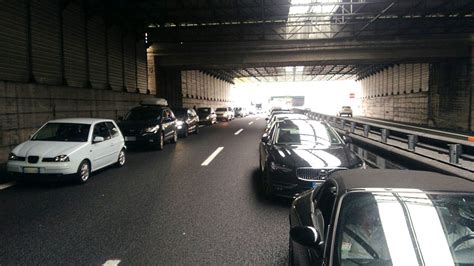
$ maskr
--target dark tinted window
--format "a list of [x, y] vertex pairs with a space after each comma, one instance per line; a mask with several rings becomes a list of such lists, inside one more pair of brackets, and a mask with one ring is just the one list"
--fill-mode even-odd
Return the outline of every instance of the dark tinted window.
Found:
[[91, 125], [87, 124], [62, 123], [61, 123], [48, 123], [43, 127], [33, 136], [32, 140], [45, 141], [58, 141], [81, 142], [86, 142], [88, 138]]
[[93, 139], [98, 136], [101, 137], [102, 137], [106, 140], [111, 138], [111, 136], [109, 132], [109, 130], [106, 124], [102, 122], [103, 123], [96, 124], [94, 127], [93, 135]]
[[142, 107], [137, 107], [132, 109], [124, 118], [124, 120], [133, 121], [142, 121], [159, 120], [160, 118], [162, 109], [154, 106], [140, 106]]
[[227, 108], [218, 108], [215, 110], [219, 112], [220, 111], [227, 111]]
[[197, 111], [198, 114], [207, 114], [211, 112], [211, 109], [209, 108], [198, 108]]
[[173, 109], [173, 111], [176, 117], [181, 118], [185, 117], [186, 112], [187, 114], [187, 109]]
[[119, 133], [118, 128], [113, 124], [115, 123], [110, 122], [106, 122], [106, 124], [112, 137], [115, 137], [119, 135]]

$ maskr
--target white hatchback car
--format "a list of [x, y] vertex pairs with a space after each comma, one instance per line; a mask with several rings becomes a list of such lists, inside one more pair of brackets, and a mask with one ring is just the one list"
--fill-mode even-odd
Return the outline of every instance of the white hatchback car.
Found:
[[7, 172], [18, 175], [74, 175], [78, 182], [85, 183], [92, 172], [113, 164], [120, 166], [125, 165], [125, 152], [126, 148], [123, 136], [115, 122], [107, 119], [79, 118], [74, 118], [70, 119], [62, 119], [50, 121], [45, 124], [27, 141], [22, 143], [14, 148], [9, 156], [7, 166]]

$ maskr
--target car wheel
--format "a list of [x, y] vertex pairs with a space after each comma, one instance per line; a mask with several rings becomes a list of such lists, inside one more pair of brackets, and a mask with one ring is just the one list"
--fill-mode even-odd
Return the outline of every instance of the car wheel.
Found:
[[126, 160], [126, 156], [125, 149], [122, 149], [119, 153], [118, 159], [116, 165], [116, 166], [121, 167], [125, 164]]
[[177, 143], [178, 138], [178, 134], [176, 130], [175, 129], [173, 136], [172, 140], [171, 138], [171, 143]]
[[164, 133], [162, 132], [161, 131], [159, 141], [157, 147], [155, 147], [159, 150], [163, 150], [164, 146]]
[[189, 133], [188, 131], [189, 129], [188, 125], [185, 125], [183, 129], [183, 131], [184, 131], [182, 135], [184, 139], [185, 138], [188, 137]]
[[288, 261], [288, 265], [291, 266], [295, 265], [294, 261], [294, 257], [293, 244], [290, 236], [289, 239], [289, 247], [288, 251], [289, 249]]
[[87, 160], [83, 160], [80, 164], [77, 171], [76, 175], [78, 183], [83, 184], [87, 182], [90, 176], [91, 171], [89, 162]]
[[264, 169], [262, 177], [263, 180], [262, 185], [263, 193], [265, 197], [266, 198], [270, 200], [273, 198], [273, 191], [270, 183], [268, 170], [266, 169]]

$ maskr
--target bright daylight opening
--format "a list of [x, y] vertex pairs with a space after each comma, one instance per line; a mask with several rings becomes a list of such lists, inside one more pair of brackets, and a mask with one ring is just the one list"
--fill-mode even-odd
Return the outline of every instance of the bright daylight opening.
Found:
[[[236, 80], [236, 83], [231, 93], [231, 96], [236, 106], [246, 106], [253, 109], [257, 105], [261, 105], [263, 109], [268, 109], [274, 107], [288, 107], [309, 108], [313, 111], [332, 115], [336, 115], [342, 106], [351, 106], [355, 116], [361, 113], [361, 88], [359, 83], [353, 80], [329, 81], [270, 82], [260, 82], [248, 80], [244, 81]], [[294, 70], [293, 67], [285, 67], [287, 75], [292, 74]], [[298, 72], [298, 67], [296, 67], [294, 72]]]

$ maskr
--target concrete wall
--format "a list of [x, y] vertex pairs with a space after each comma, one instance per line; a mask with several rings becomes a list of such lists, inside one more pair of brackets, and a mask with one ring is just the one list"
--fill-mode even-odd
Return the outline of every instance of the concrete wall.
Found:
[[95, 117], [116, 119], [117, 117], [125, 114], [132, 106], [136, 106], [141, 99], [154, 96], [143, 94], [122, 92], [107, 90], [98, 90], [87, 88], [78, 88], [63, 86], [42, 85], [0, 81], [0, 163], [5, 162], [9, 153], [13, 147], [26, 140], [36, 129], [49, 120], [53, 119], [73, 117]]
[[224, 106], [231, 106], [232, 104], [230, 96], [230, 91], [233, 85], [201, 71], [195, 70], [189, 70], [187, 71], [181, 71], [181, 80], [182, 98], [183, 96], [182, 105], [185, 107], [211, 107], [216, 108]]
[[440, 128], [463, 131], [474, 131], [473, 76], [473, 57], [464, 59], [449, 60], [428, 64], [402, 64], [391, 66], [372, 75], [360, 80], [363, 92], [362, 103], [364, 116], [406, 123], [430, 126]]
[[471, 115], [473, 111], [472, 99], [473, 87], [471, 58], [463, 60], [449, 61], [433, 64], [430, 77], [430, 118], [433, 122], [433, 125], [440, 128], [445, 128], [465, 131], [469, 130], [474, 132]]
[[391, 66], [361, 80], [361, 84], [363, 92], [362, 106], [364, 116], [407, 123], [418, 124], [426, 124], [428, 120], [428, 104], [429, 100], [428, 96], [429, 86], [429, 64], [402, 64]]

